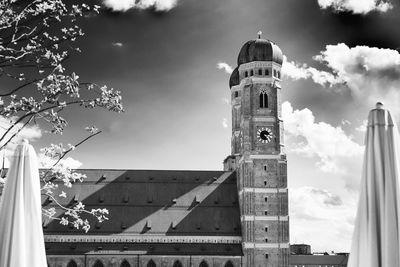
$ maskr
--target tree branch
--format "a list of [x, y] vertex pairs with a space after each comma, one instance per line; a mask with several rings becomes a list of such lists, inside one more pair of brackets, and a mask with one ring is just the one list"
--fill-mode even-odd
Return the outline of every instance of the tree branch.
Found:
[[21, 85], [15, 88], [14, 89], [7, 93], [0, 93], [0, 97], [9, 96], [13, 94], [19, 90], [38, 81], [41, 79], [35, 79], [31, 81]]

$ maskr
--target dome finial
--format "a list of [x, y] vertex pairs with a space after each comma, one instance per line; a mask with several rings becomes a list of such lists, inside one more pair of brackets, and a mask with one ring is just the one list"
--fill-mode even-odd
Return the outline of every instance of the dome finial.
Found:
[[258, 31], [257, 35], [258, 33], [258, 39], [261, 39], [262, 31]]
[[383, 109], [383, 105], [384, 106], [382, 102], [377, 102], [376, 105], [376, 109]]

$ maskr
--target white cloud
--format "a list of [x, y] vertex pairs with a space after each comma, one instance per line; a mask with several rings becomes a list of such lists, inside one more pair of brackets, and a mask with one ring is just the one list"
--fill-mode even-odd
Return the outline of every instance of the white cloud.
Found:
[[309, 157], [315, 158], [317, 166], [321, 171], [326, 172], [335, 173], [343, 175], [348, 174], [350, 170], [354, 169], [354, 164], [362, 161], [363, 147], [354, 141], [351, 136], [348, 136], [340, 126], [335, 127], [325, 122], [315, 122], [315, 118], [311, 110], [306, 108], [301, 110], [294, 110], [289, 102], [282, 103], [282, 112], [285, 130], [287, 146], [291, 152]]
[[350, 12], [356, 14], [366, 14], [372, 11], [385, 12], [393, 8], [393, 5], [389, 2], [381, 0], [318, 0], [319, 6], [323, 9], [332, 8], [338, 12]]
[[[19, 143], [24, 139], [30, 140], [31, 141], [40, 138], [42, 135], [41, 129], [36, 125], [30, 126], [26, 126], [18, 133], [17, 133], [21, 128], [23, 125], [22, 123], [18, 123], [6, 136], [6, 138], [0, 143], [3, 144], [10, 138], [15, 134], [16, 134], [16, 136], [12, 138], [11, 142], [7, 145], [7, 154], [15, 149], [15, 146]], [[13, 118], [6, 118], [2, 116], [0, 116], [0, 136], [3, 136], [9, 127], [11, 127], [14, 123], [16, 119], [17, 118], [11, 117]]]
[[[68, 157], [66, 158], [61, 160], [59, 163], [60, 164], [71, 169], [77, 169], [81, 167], [82, 165], [83, 164], [79, 161], [70, 157]], [[55, 163], [57, 161], [46, 156], [42, 153], [39, 153], [38, 158], [40, 168], [49, 168], [53, 166]]]
[[326, 46], [326, 50], [321, 52], [320, 55], [314, 57], [314, 59], [324, 64], [329, 68], [342, 80], [346, 83], [346, 87], [338, 88], [341, 90], [349, 90], [354, 99], [359, 105], [366, 106], [370, 109], [375, 107], [375, 103], [379, 101], [384, 103], [388, 108], [399, 115], [400, 113], [400, 107], [398, 103], [400, 99], [400, 56], [399, 52], [395, 50], [364, 46], [358, 46], [351, 48], [345, 44], [341, 43], [336, 45], [330, 45]]
[[311, 78], [314, 82], [323, 86], [331, 86], [337, 84], [341, 84], [345, 82], [338, 77], [331, 73], [325, 71], [321, 71], [316, 69], [312, 67], [309, 67], [305, 64], [301, 65], [296, 63], [292, 61], [288, 61], [286, 56], [284, 56], [284, 60], [282, 68], [282, 74], [287, 77], [294, 79], [294, 80]]
[[230, 99], [226, 98], [221, 98], [221, 101], [225, 104], [230, 105]]
[[356, 205], [355, 196], [349, 198], [343, 199], [338, 195], [332, 193], [326, 190], [308, 186], [297, 188], [290, 188], [289, 201], [289, 206], [291, 218], [290, 221], [290, 231], [291, 243], [296, 242], [311, 244], [313, 251], [324, 251], [328, 248], [337, 252], [349, 251], [351, 242]]
[[358, 127], [355, 128], [356, 131], [361, 132], [366, 132], [367, 128], [368, 120], [363, 120], [362, 124]]
[[[8, 143], [6, 147], [5, 152], [4, 167], [8, 168], [10, 163], [10, 159], [12, 156], [17, 145], [24, 139], [31, 141], [38, 139], [42, 136], [41, 129], [36, 125], [30, 126], [26, 126], [17, 134], [18, 130], [24, 125], [21, 123], [19, 123], [7, 134], [5, 139], [1, 142], [1, 146], [15, 134], [17, 135], [12, 138], [11, 142]], [[15, 122], [16, 118], [12, 117], [13, 118], [6, 118], [0, 115], [0, 136], [2, 136], [7, 130]], [[0, 162], [0, 166], [4, 165], [3, 164], [3, 154], [0, 154], [1, 159]]]
[[66, 157], [68, 158], [64, 159], [61, 161], [63, 165], [69, 167], [71, 169], [77, 169], [81, 167], [82, 166], [82, 162], [79, 161], [70, 157]]
[[351, 122], [349, 120], [343, 119], [341, 123], [343, 126], [350, 125], [351, 125]]
[[119, 42], [113, 42], [112, 45], [116, 47], [123, 47], [123, 43]]
[[223, 118], [222, 123], [223, 128], [228, 128], [228, 122], [227, 118]]
[[[379, 101], [384, 103], [386, 107], [397, 115], [400, 115], [400, 105], [398, 105], [400, 98], [400, 56], [399, 52], [395, 50], [364, 46], [358, 46], [351, 48], [342, 42], [336, 45], [327, 45], [325, 50], [313, 58], [330, 70], [330, 72], [322, 71], [292, 62], [286, 62], [287, 66], [282, 66], [289, 69], [285, 75], [294, 79], [302, 79], [311, 78], [317, 83], [327, 87], [334, 87], [335, 90], [341, 92], [349, 90], [356, 105], [370, 109], [375, 107], [375, 103]], [[295, 73], [307, 73], [304, 75], [299, 75]]]
[[124, 12], [128, 11], [130, 9], [146, 9], [153, 8], [157, 11], [168, 11], [175, 7], [177, 4], [177, 0], [103, 0], [103, 4], [107, 7], [113, 10], [113, 11]]
[[228, 64], [224, 62], [220, 62], [218, 63], [217, 64], [217, 68], [219, 69], [223, 69], [227, 74], [231, 74], [233, 71], [233, 67]]

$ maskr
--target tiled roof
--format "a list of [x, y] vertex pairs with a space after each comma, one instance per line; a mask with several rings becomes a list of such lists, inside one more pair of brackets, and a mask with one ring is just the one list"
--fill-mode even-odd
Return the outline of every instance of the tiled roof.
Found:
[[300, 265], [298, 266], [306, 265], [304, 266], [313, 265], [318, 265], [339, 266], [346, 266], [347, 264], [348, 256], [346, 255], [290, 255], [290, 257], [289, 261], [290, 265]]
[[[107, 208], [110, 213], [110, 219], [100, 224], [92, 222], [92, 228], [86, 233], [59, 224], [59, 221], [44, 221], [44, 229], [46, 236], [63, 235], [107, 235], [111, 236], [126, 235], [146, 238], [154, 236], [175, 236], [190, 237], [201, 236], [217, 240], [222, 243], [228, 243], [222, 240], [232, 237], [241, 237], [240, 220], [236, 182], [236, 173], [217, 171], [169, 171], [147, 170], [79, 170], [79, 172], [86, 174], [87, 178], [81, 183], [77, 182], [68, 190], [66, 199], [60, 198], [59, 201], [64, 205], [71, 205], [81, 200], [87, 209], [98, 208]], [[43, 198], [43, 205], [46, 207], [57, 206]], [[236, 244], [224, 251], [235, 251]], [[61, 210], [57, 210], [57, 216], [61, 216]]]

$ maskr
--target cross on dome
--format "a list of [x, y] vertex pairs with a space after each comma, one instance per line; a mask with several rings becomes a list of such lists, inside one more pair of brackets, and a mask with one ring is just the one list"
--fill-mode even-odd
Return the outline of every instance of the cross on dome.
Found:
[[258, 39], [261, 39], [262, 31], [258, 31], [257, 35], [258, 33]]

